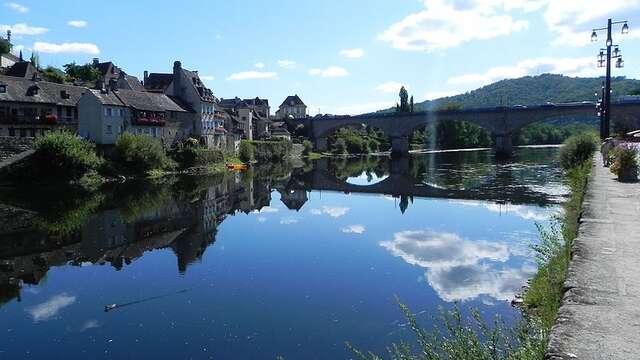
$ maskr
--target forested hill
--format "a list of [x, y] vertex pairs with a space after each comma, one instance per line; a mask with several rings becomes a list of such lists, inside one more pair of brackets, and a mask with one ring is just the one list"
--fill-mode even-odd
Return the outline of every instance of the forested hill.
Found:
[[[459, 104], [464, 108], [476, 108], [500, 106], [525, 105], [540, 105], [549, 102], [558, 103], [596, 100], [595, 93], [601, 91], [602, 78], [575, 78], [552, 74], [545, 74], [537, 76], [531, 76], [515, 79], [503, 80], [463, 94], [415, 104], [415, 111], [432, 110], [447, 104]], [[619, 77], [612, 80], [613, 98], [623, 95], [628, 95], [640, 90], [640, 80]]]

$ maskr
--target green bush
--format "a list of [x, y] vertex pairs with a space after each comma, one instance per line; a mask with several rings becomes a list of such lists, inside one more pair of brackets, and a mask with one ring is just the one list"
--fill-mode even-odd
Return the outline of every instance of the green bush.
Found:
[[564, 143], [560, 151], [560, 162], [562, 167], [566, 170], [582, 165], [586, 161], [590, 160], [597, 147], [597, 138], [591, 133], [584, 133], [579, 135], [575, 135], [567, 139]]
[[332, 152], [338, 154], [344, 154], [348, 153], [345, 139], [341, 138], [338, 138], [335, 142], [332, 147]]
[[304, 140], [302, 143], [304, 149], [303, 152], [304, 155], [307, 155], [313, 151], [313, 144], [312, 142], [308, 140]]
[[[282, 139], [281, 140], [259, 141], [244, 141], [241, 143], [240, 154], [240, 158], [245, 161], [246, 156], [243, 156], [243, 144], [248, 144], [246, 149], [244, 151], [253, 153], [253, 159], [261, 162], [270, 161], [280, 161], [289, 156], [292, 149], [292, 142]], [[251, 150], [249, 150], [249, 144]]]
[[63, 181], [74, 181], [79, 179], [87, 173], [91, 171], [96, 171], [101, 165], [103, 161], [95, 152], [95, 148], [93, 144], [68, 132], [51, 132], [36, 140], [35, 145], [35, 152], [31, 160], [32, 164], [31, 168], [36, 178], [41, 179], [45, 178]]
[[178, 163], [181, 168], [186, 169], [188, 168], [204, 166], [215, 163], [220, 163], [224, 161], [224, 155], [222, 151], [203, 148], [190, 145], [179, 146], [179, 147], [171, 152], [173, 159]]
[[249, 141], [242, 141], [240, 145], [239, 154], [240, 159], [245, 162], [250, 162], [254, 160], [255, 158], [255, 148], [253, 144]]
[[116, 144], [113, 154], [113, 160], [116, 166], [121, 168], [126, 171], [134, 173], [146, 173], [152, 170], [172, 168], [175, 164], [168, 158], [160, 141], [149, 136], [145, 135], [135, 135], [128, 133], [123, 133], [119, 138]]
[[628, 146], [620, 145], [615, 148], [612, 153], [614, 161], [610, 167], [610, 171], [614, 174], [620, 177], [624, 173], [632, 171], [637, 171], [638, 164], [637, 159], [637, 153], [636, 149], [632, 146]]

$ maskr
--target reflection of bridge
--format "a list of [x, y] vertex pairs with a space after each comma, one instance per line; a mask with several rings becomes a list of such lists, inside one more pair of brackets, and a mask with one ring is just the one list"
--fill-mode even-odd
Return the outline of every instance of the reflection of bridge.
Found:
[[326, 166], [326, 161], [318, 161], [316, 169], [302, 176], [302, 182], [292, 184], [291, 187], [307, 190], [333, 191], [337, 192], [388, 195], [396, 197], [410, 197], [439, 198], [459, 200], [478, 200], [519, 205], [524, 204], [531, 205], [546, 206], [557, 202], [552, 195], [536, 191], [525, 185], [514, 185], [514, 178], [501, 179], [500, 175], [488, 179], [478, 187], [467, 189], [451, 189], [423, 183], [412, 177], [409, 170], [409, 158], [405, 157], [391, 161], [391, 170], [389, 176], [380, 182], [369, 185], [359, 185], [348, 183], [344, 180], [332, 175]]
[[[354, 116], [344, 116], [316, 117], [305, 120], [305, 126], [311, 130], [311, 135], [318, 151], [324, 151], [328, 150], [327, 138], [338, 128], [353, 126], [368, 126], [382, 130], [391, 138], [392, 151], [396, 153], [407, 153], [409, 149], [409, 138], [414, 130], [422, 128], [437, 121], [447, 121], [458, 120], [470, 122], [480, 126], [490, 132], [495, 139], [496, 150], [500, 152], [511, 152], [512, 146], [512, 135], [519, 129], [529, 124], [548, 120], [564, 118], [574, 116], [589, 116], [596, 117], [595, 107], [594, 103], [585, 102], [581, 103], [547, 105], [528, 107], [500, 107], [477, 109], [430, 111], [413, 113], [384, 113]], [[640, 101], [635, 101], [612, 103], [612, 119], [626, 121], [636, 121], [640, 119]]]

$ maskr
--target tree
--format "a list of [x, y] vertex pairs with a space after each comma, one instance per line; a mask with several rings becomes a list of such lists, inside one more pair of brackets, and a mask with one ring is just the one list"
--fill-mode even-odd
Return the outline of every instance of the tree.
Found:
[[9, 42], [7, 40], [3, 39], [0, 38], [0, 54], [9, 53], [11, 50], [11, 46]]
[[41, 74], [43, 79], [46, 81], [62, 84], [66, 81], [66, 77], [65, 73], [61, 70], [52, 66], [47, 66], [46, 68], [42, 70]]
[[37, 69], [41, 68], [40, 67], [39, 55], [36, 52], [32, 52], [31, 56], [30, 61], [35, 68]]
[[630, 91], [629, 95], [637, 96], [640, 95], [640, 87], [639, 87], [635, 89]]
[[402, 86], [399, 93], [400, 100], [399, 111], [402, 112], [409, 112], [410, 108], [409, 107], [409, 96], [407, 91], [404, 86]]
[[102, 76], [99, 70], [94, 67], [90, 64], [78, 65], [74, 62], [70, 62], [72, 63], [65, 64], [64, 67], [66, 73], [69, 78], [82, 80], [85, 81], [95, 81], [100, 80]]

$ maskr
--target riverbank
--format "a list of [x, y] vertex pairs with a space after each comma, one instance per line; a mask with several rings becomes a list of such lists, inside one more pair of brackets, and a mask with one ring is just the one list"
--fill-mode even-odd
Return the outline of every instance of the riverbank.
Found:
[[638, 276], [640, 269], [640, 235], [637, 231], [637, 220], [640, 215], [637, 205], [640, 201], [639, 184], [618, 182], [608, 169], [601, 166], [596, 154], [586, 194], [578, 235], [572, 245], [573, 258], [569, 267], [562, 300], [556, 323], [551, 331], [547, 358], [552, 359], [633, 359], [640, 353], [640, 344], [637, 339], [638, 329], [640, 325], [640, 310], [638, 306], [640, 283]]

